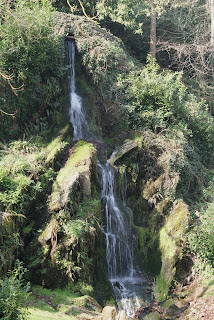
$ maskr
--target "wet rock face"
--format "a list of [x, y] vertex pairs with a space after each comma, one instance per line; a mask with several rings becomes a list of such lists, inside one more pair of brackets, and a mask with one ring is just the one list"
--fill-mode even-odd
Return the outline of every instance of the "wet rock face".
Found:
[[[159, 146], [155, 148], [157, 141], [150, 142], [150, 137], [145, 136], [139, 141], [131, 140], [127, 140], [119, 147], [115, 151], [109, 161], [109, 163], [127, 172], [127, 178], [128, 182], [127, 187], [127, 204], [131, 207], [133, 214], [133, 223], [132, 227], [136, 236], [137, 250], [136, 256], [138, 261], [145, 260], [140, 267], [148, 269], [157, 276], [155, 294], [157, 301], [163, 301], [167, 296], [171, 283], [175, 276], [177, 271], [177, 267], [181, 262], [183, 258], [183, 248], [185, 244], [185, 227], [187, 223], [189, 213], [187, 205], [181, 200], [174, 200], [174, 195], [178, 186], [179, 176], [177, 172], [170, 169], [166, 160], [166, 152]], [[173, 156], [173, 153], [168, 156]]]

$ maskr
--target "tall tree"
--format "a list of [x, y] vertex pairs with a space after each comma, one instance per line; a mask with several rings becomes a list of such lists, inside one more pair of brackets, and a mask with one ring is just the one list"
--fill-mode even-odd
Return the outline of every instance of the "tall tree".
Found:
[[209, 0], [211, 1], [210, 5], [211, 3], [211, 45], [214, 46], [214, 0]]
[[157, 36], [158, 40], [157, 51], [165, 51], [169, 56], [169, 63], [172, 67], [183, 71], [186, 76], [190, 79], [193, 86], [193, 90], [201, 97], [205, 98], [209, 102], [211, 113], [213, 112], [214, 108], [213, 90], [214, 88], [213, 78], [214, 68], [214, 37], [214, 6], [213, 8], [214, 0], [174, 0], [169, 10], [161, 17]]
[[156, 56], [156, 46], [157, 42], [156, 35], [156, 24], [157, 16], [156, 5], [155, 0], [151, 0], [151, 21], [150, 38], [150, 53], [152, 58], [155, 58]]
[[101, 19], [105, 16], [108, 16], [114, 21], [122, 24], [127, 27], [131, 28], [136, 33], [143, 33], [143, 21], [145, 21], [145, 18], [150, 17], [151, 21], [150, 26], [150, 52], [152, 57], [155, 58], [156, 54], [156, 45], [157, 41], [156, 36], [156, 30], [157, 20], [164, 12], [166, 7], [171, 0], [119, 0], [117, 1], [113, 0], [109, 0], [105, 1], [101, 0], [101, 1], [97, 3], [98, 14]]

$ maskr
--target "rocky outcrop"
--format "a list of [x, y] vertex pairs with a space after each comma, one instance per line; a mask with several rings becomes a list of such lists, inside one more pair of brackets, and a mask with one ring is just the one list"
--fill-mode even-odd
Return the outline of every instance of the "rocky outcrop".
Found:
[[79, 141], [70, 151], [70, 156], [67, 161], [64, 167], [60, 170], [54, 183], [53, 184], [52, 192], [50, 196], [49, 203], [49, 211], [51, 212], [58, 211], [64, 208], [69, 200], [73, 189], [75, 185], [79, 185], [85, 197], [91, 197], [91, 180], [92, 176], [95, 176], [94, 170], [96, 170], [96, 150], [93, 145], [84, 141]]
[[177, 267], [183, 258], [183, 248], [185, 241], [185, 230], [188, 223], [188, 218], [189, 214], [187, 205], [181, 200], [176, 200], [176, 195], [181, 179], [179, 170], [175, 169], [179, 160], [177, 156], [177, 150], [171, 146], [168, 150], [161, 140], [159, 142], [159, 137], [152, 134], [145, 133], [145, 136], [132, 140], [126, 140], [120, 147], [116, 149], [109, 161], [110, 164], [116, 166], [122, 174], [126, 169], [127, 181], [127, 202], [133, 212], [133, 230], [135, 234], [137, 247], [136, 254], [136, 259], [138, 263], [142, 263], [141, 267], [153, 272], [156, 276], [156, 288], [155, 293], [157, 299], [162, 301], [166, 298], [171, 284], [176, 275]]
[[111, 157], [108, 161], [109, 164], [112, 165], [116, 164], [117, 160], [121, 159], [119, 160], [121, 161], [123, 157], [124, 156], [129, 156], [127, 155], [138, 148], [138, 143], [136, 141], [132, 140], [126, 140], [122, 145], [115, 150]]
[[[93, 277], [96, 269], [97, 254], [96, 249], [98, 241], [102, 242], [101, 226], [101, 217], [102, 215], [99, 195], [97, 191], [97, 168], [96, 149], [92, 144], [82, 140], [77, 142], [69, 151], [69, 156], [64, 166], [60, 169], [52, 186], [52, 190], [47, 203], [47, 218], [45, 223], [37, 238], [33, 242], [32, 247], [34, 260], [33, 265], [34, 270], [35, 282], [40, 284], [42, 280], [48, 287], [56, 287], [69, 281], [74, 281], [82, 279], [92, 282]], [[90, 283], [82, 285], [80, 290], [84, 294], [94, 291]], [[52, 275], [57, 273], [57, 277], [54, 281]], [[37, 271], [40, 277], [36, 277]]]

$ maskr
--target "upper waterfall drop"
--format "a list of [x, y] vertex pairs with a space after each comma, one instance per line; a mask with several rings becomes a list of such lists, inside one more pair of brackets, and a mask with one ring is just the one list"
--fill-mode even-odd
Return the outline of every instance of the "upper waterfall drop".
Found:
[[89, 134], [88, 125], [84, 111], [82, 107], [82, 98], [76, 93], [75, 70], [75, 44], [74, 40], [66, 40], [65, 45], [66, 50], [67, 66], [68, 70], [69, 92], [69, 101], [70, 105], [69, 112], [70, 120], [73, 126], [74, 130], [73, 135], [73, 139], [76, 140], [89, 138]]

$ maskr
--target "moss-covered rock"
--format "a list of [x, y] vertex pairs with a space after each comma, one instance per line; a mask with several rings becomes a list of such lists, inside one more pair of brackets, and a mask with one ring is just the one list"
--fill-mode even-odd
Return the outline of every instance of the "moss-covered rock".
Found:
[[90, 296], [86, 295], [85, 296], [79, 297], [74, 300], [75, 305], [79, 306], [80, 307], [87, 307], [89, 310], [94, 311], [99, 313], [102, 312], [102, 308], [94, 298]]
[[92, 171], [96, 169], [96, 150], [93, 145], [85, 141], [80, 141], [70, 150], [70, 156], [65, 165], [59, 172], [55, 181], [53, 184], [52, 193], [50, 196], [49, 209], [51, 212], [58, 211], [63, 208], [66, 204], [68, 200], [72, 190], [75, 184], [80, 184], [82, 191], [85, 196], [90, 197], [91, 195], [91, 176], [93, 175]]
[[51, 240], [52, 237], [55, 231], [56, 233], [58, 228], [58, 223], [56, 219], [54, 218], [52, 218], [41, 234], [39, 236], [38, 241], [42, 244], [40, 245], [44, 245], [50, 240]]
[[[97, 167], [96, 150], [92, 144], [85, 141], [79, 141], [70, 150], [68, 159], [63, 167], [59, 171], [52, 187], [52, 192], [49, 198], [43, 219], [44, 220], [36, 237], [28, 248], [30, 255], [28, 263], [28, 267], [33, 274], [32, 281], [38, 284], [44, 284], [49, 288], [62, 286], [66, 283], [70, 283], [75, 282], [77, 290], [82, 294], [94, 294], [93, 288], [93, 284], [95, 277], [95, 271], [98, 266], [98, 258], [100, 261], [98, 246], [102, 242], [101, 221], [102, 214], [101, 205], [97, 188]], [[64, 129], [54, 143], [60, 143], [68, 130]], [[53, 155], [57, 153], [58, 148], [53, 147]], [[57, 274], [57, 279], [53, 281], [53, 274]], [[105, 273], [104, 267], [103, 274]]]
[[145, 320], [161, 320], [161, 317], [159, 313], [157, 312], [153, 312], [151, 313], [150, 313], [144, 317], [142, 318]]
[[121, 146], [116, 149], [112, 155], [112, 156], [108, 161], [110, 165], [112, 165], [116, 164], [117, 160], [121, 159], [119, 160], [121, 161], [123, 156], [126, 155], [127, 157], [129, 153], [137, 149], [138, 147], [138, 143], [136, 141], [132, 140], [126, 140]]
[[187, 205], [181, 200], [178, 200], [174, 205], [171, 211], [166, 218], [166, 222], [160, 231], [160, 246], [161, 254], [162, 266], [160, 274], [157, 278], [156, 287], [156, 298], [161, 301], [165, 299], [167, 295], [172, 281], [176, 273], [176, 263], [180, 260], [182, 260], [183, 254], [183, 244], [185, 240], [185, 230], [187, 225], [189, 213]]
[[73, 129], [71, 124], [67, 124], [59, 133], [57, 137], [53, 139], [52, 140], [47, 146], [45, 149], [45, 152], [47, 152], [47, 157], [45, 161], [45, 165], [49, 167], [51, 166], [51, 167], [55, 168], [56, 166], [57, 161], [64, 155], [65, 150], [69, 145], [72, 140], [73, 133]]

